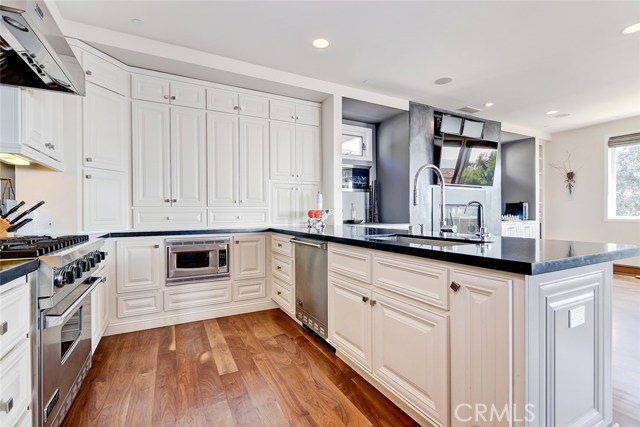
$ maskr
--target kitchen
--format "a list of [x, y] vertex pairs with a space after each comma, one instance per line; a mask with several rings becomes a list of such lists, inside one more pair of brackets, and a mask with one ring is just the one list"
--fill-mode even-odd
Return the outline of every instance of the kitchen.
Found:
[[[629, 66], [618, 74], [609, 91], [616, 108], [575, 110], [577, 104], [598, 100], [594, 91], [579, 99], [549, 102], [551, 92], [567, 93], [554, 82], [547, 91], [520, 89], [543, 112], [506, 109], [508, 88], [499, 98], [455, 85], [469, 76], [459, 68], [431, 71], [428, 93], [385, 90], [381, 73], [404, 75], [391, 65], [385, 70], [342, 70], [345, 77], [327, 70], [356, 38], [339, 37], [359, 8], [342, 3], [342, 27], [325, 34], [301, 31], [304, 39], [287, 46], [272, 42], [274, 51], [286, 53], [278, 67], [256, 46], [256, 34], [240, 35], [223, 43], [193, 26], [162, 34], [168, 23], [145, 12], [145, 2], [132, 2], [129, 10], [117, 10], [107, 2], [37, 2], [36, 14], [54, 20], [67, 38], [64, 58], [45, 63], [41, 56], [17, 58], [36, 70], [35, 76], [57, 76], [47, 83], [65, 91], [64, 78], [82, 96], [10, 85], [3, 70], [0, 109], [4, 212], [23, 199], [26, 203], [8, 217], [13, 224], [31, 219], [16, 231], [16, 236], [53, 235], [57, 240], [2, 246], [2, 315], [14, 306], [18, 327], [7, 321], [0, 371], [4, 380], [0, 396], [1, 425], [285, 425], [314, 423], [459, 426], [482, 422], [470, 412], [477, 404], [511, 408], [510, 419], [494, 420], [492, 425], [633, 425], [633, 409], [624, 414], [615, 381], [622, 373], [611, 358], [613, 271], [633, 288], [638, 271], [640, 233], [636, 217], [609, 219], [604, 156], [638, 143], [617, 138], [640, 132], [636, 93], [619, 86], [638, 87], [633, 61], [638, 33], [620, 34], [640, 19], [637, 4], [617, 4], [613, 14], [600, 3], [573, 5], [590, 16], [607, 16], [598, 27]], [[316, 32], [326, 27], [316, 20], [336, 15], [320, 3], [201, 3], [216, 18], [213, 34], [225, 34], [242, 18], [261, 30], [266, 42], [281, 33], [262, 22], [269, 16], [275, 26], [306, 22]], [[372, 6], [368, 18], [385, 23], [385, 15], [406, 19], [432, 9], [448, 13], [445, 3], [417, 3], [396, 8], [391, 2]], [[42, 19], [30, 12], [4, 18], [2, 39], [26, 49], [19, 27]], [[471, 25], [475, 16], [487, 17], [488, 5], [475, 5], [455, 19]], [[162, 3], [164, 19], [183, 15], [194, 4]], [[489, 156], [482, 181], [467, 182], [482, 156]], [[571, 4], [553, 6], [556, 29]], [[524, 3], [530, 14], [548, 17], [549, 8]], [[505, 5], [501, 17], [522, 17], [517, 5]], [[573, 188], [554, 166], [574, 172]], [[330, 41], [323, 49], [310, 45], [323, 34]], [[68, 71], [61, 76], [51, 71], [55, 63]], [[400, 31], [394, 40], [407, 40], [411, 33]], [[601, 198], [596, 210], [590, 188]], [[40, 201], [36, 211], [15, 219]], [[342, 225], [365, 219], [363, 226]]]

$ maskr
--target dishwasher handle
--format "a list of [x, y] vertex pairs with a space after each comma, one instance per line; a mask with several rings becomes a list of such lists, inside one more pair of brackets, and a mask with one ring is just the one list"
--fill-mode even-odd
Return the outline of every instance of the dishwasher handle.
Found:
[[293, 239], [290, 240], [291, 243], [304, 245], [312, 247], [319, 249], [326, 250], [326, 243], [319, 243], [321, 244], [307, 242], [293, 238]]

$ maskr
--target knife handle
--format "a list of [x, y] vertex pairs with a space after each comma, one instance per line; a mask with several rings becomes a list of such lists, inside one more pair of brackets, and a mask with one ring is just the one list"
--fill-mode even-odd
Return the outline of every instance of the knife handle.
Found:
[[27, 218], [15, 224], [14, 224], [5, 231], [9, 232], [13, 232], [19, 229], [20, 228], [33, 220], [33, 218]]

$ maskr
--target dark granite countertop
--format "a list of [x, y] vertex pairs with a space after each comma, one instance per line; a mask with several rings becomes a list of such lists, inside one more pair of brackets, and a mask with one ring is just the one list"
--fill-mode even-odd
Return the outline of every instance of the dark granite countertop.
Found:
[[[109, 238], [152, 236], [219, 234], [232, 234], [258, 232], [275, 232], [289, 235], [345, 244], [366, 248], [422, 257], [454, 263], [528, 275], [533, 275], [569, 269], [586, 265], [640, 256], [640, 245], [570, 241], [515, 238], [496, 236], [489, 238], [490, 244], [464, 244], [445, 247], [419, 244], [368, 240], [367, 236], [403, 234], [400, 230], [360, 227], [334, 227], [328, 226], [322, 234], [308, 232], [306, 226], [284, 227], [273, 226], [268, 228], [226, 229], [212, 230], [137, 231], [108, 233], [100, 237]], [[438, 237], [437, 233], [427, 233], [426, 237]], [[464, 238], [469, 236], [455, 235], [454, 237]]]
[[38, 269], [39, 263], [38, 259], [10, 259], [6, 260], [0, 260], [0, 286], [8, 283], [13, 280], [26, 275], [35, 271]]

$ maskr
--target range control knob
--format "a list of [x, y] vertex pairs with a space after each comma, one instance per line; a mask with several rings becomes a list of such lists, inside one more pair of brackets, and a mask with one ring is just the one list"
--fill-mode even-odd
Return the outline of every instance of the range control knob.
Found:
[[90, 270], [89, 264], [87, 260], [84, 259], [80, 261], [79, 262], [83, 272], [86, 272]]
[[95, 267], [96, 266], [96, 262], [94, 258], [91, 256], [87, 256], [86, 261], [89, 265], [89, 267], [90, 269]]
[[101, 258], [101, 260], [104, 260], [106, 257], [106, 253], [102, 251], [100, 251], [98, 252]]
[[99, 252], [98, 253], [97, 251], [92, 254], [94, 260], [96, 264], [99, 264], [102, 260], [102, 258]]
[[72, 267], [74, 274], [75, 278], [81, 278], [83, 271], [82, 266], [77, 263]]
[[64, 280], [66, 284], [71, 284], [75, 282], [75, 275], [73, 269], [67, 269], [65, 273], [65, 280]]
[[63, 273], [61, 270], [57, 270], [59, 271], [56, 271], [53, 279], [53, 283], [55, 287], [60, 288], [64, 286], [64, 280], [65, 278]]

